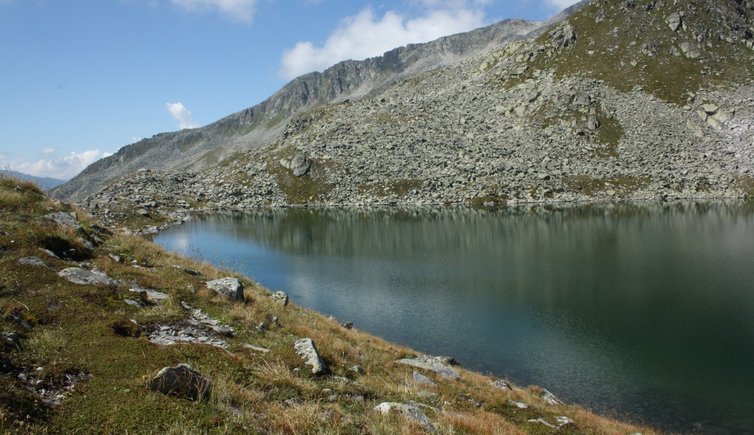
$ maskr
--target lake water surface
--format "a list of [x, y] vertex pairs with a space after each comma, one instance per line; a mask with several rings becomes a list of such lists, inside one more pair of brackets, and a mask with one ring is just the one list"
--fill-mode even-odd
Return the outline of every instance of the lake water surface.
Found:
[[284, 289], [296, 303], [353, 323], [356, 327], [429, 354], [454, 356], [465, 367], [507, 378], [520, 385], [536, 384], [546, 387], [562, 399], [583, 405], [595, 411], [674, 430], [731, 433], [754, 433], [754, 204], [666, 204], [517, 209], [490, 211], [448, 209], [407, 211], [323, 210], [298, 209], [210, 215], [158, 234], [156, 242], [174, 251], [240, 271], [272, 290]]

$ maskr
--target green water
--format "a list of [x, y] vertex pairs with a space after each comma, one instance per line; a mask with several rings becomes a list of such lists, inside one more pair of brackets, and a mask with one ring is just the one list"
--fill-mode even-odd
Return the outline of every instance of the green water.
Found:
[[354, 210], [269, 210], [238, 214], [209, 215], [159, 234], [155, 240], [167, 248], [243, 272], [269, 288], [286, 290], [294, 302], [354, 323], [356, 327], [431, 354], [453, 356], [466, 367], [504, 377], [522, 385], [541, 384], [561, 398], [600, 412], [673, 430], [731, 433], [753, 432], [754, 421], [754, 207], [750, 204], [667, 204], [518, 209], [494, 211], [458, 210], [374, 211]]

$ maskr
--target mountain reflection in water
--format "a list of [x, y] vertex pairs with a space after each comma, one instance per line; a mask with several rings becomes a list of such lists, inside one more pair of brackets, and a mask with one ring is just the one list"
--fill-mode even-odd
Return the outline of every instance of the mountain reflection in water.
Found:
[[468, 368], [507, 377], [517, 383], [543, 385], [567, 401], [577, 402], [594, 410], [677, 430], [699, 427], [734, 433], [754, 428], [754, 262], [754, 206], [750, 204], [685, 204], [507, 208], [496, 211], [457, 209], [386, 210], [310, 209], [262, 210], [244, 213], [209, 215], [157, 235], [156, 241], [167, 248], [241, 271], [269, 288], [286, 290], [294, 302], [354, 323], [360, 328], [427, 353], [452, 355]]

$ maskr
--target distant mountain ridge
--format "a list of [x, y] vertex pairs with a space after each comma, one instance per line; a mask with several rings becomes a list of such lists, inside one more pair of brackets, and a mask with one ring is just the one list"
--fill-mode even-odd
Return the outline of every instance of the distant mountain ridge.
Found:
[[197, 170], [216, 163], [235, 152], [266, 146], [278, 134], [292, 115], [319, 105], [359, 97], [376, 92], [410, 76], [471, 57], [524, 37], [541, 28], [542, 24], [515, 19], [504, 21], [465, 33], [447, 36], [428, 43], [408, 45], [391, 50], [380, 56], [360, 61], [346, 60], [321, 72], [313, 72], [294, 79], [269, 98], [256, 106], [235, 113], [203, 127], [159, 134], [124, 147], [115, 154], [94, 163], [64, 185], [50, 192], [55, 196], [79, 201], [103, 187], [105, 183], [126, 173], [145, 168], [162, 170], [185, 169]]
[[0, 169], [0, 176], [11, 177], [27, 181], [31, 181], [35, 183], [43, 189], [48, 190], [55, 187], [60, 185], [66, 182], [66, 180], [59, 179], [48, 177], [39, 177], [11, 170], [4, 170]]

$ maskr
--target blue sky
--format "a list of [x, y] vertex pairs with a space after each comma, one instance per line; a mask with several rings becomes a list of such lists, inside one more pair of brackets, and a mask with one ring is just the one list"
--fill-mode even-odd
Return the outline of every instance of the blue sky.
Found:
[[70, 178], [95, 160], [141, 138], [161, 132], [200, 126], [260, 102], [297, 75], [322, 69], [341, 60], [365, 58], [408, 43], [431, 40], [444, 35], [464, 31], [507, 18], [543, 20], [576, 1], [570, 0], [338, 0], [0, 0], [0, 166], [34, 175]]

